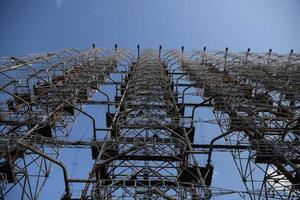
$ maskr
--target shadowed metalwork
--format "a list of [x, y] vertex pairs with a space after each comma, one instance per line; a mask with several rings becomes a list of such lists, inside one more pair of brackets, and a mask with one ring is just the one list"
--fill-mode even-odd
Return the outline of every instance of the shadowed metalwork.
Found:
[[[0, 162], [1, 196], [4, 197], [18, 186], [21, 199], [37, 199], [49, 175], [52, 166], [56, 165], [63, 171], [64, 185], [63, 200], [84, 199], [209, 199], [215, 196], [230, 194], [246, 195], [250, 199], [298, 199], [300, 195], [300, 148], [299, 144], [300, 126], [299, 112], [300, 84], [300, 55], [293, 52], [287, 55], [279, 55], [271, 52], [264, 54], [248, 52], [232, 53], [227, 50], [216, 52], [198, 51], [186, 53], [182, 50], [142, 49], [138, 48], [137, 52], [129, 49], [118, 49], [116, 45], [114, 49], [101, 49], [81, 50], [69, 49], [64, 51], [20, 57], [12, 57], [0, 58], [1, 113], [0, 118], [0, 132], [1, 158]], [[245, 189], [237, 190], [212, 187], [214, 151], [231, 152]], [[64, 162], [58, 158], [62, 148], [90, 148], [94, 165], [85, 179], [71, 177]], [[210, 108], [222, 133], [211, 140], [209, 144], [197, 143], [195, 138], [200, 136], [196, 124], [195, 109]], [[90, 140], [69, 140], [72, 126], [79, 115], [85, 116], [90, 120], [92, 129]], [[94, 105], [107, 108], [107, 112], [99, 119], [84, 109], [85, 105]], [[100, 88], [106, 85], [115, 85], [115, 95], [113, 99]], [[194, 103], [188, 103], [188, 89], [197, 89], [194, 95], [202, 99]], [[82, 184], [81, 194], [73, 193], [70, 184]], [[106, 127], [98, 128], [98, 120], [106, 121]], [[104, 100], [96, 100], [92, 98], [96, 94], [101, 94]], [[224, 141], [220, 145], [217, 141]]]

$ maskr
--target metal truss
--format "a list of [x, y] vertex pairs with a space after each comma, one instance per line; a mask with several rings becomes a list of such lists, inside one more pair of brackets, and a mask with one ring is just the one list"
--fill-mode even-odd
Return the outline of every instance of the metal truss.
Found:
[[300, 195], [300, 188], [299, 144], [300, 124], [299, 116], [300, 58], [300, 54], [294, 54], [292, 50], [289, 55], [279, 55], [271, 52], [272, 50], [265, 54], [251, 53], [249, 48], [246, 53], [232, 53], [227, 50], [218, 52], [209, 52], [203, 51], [195, 52], [191, 55], [187, 55], [180, 52], [173, 52], [184, 71], [198, 89], [199, 93], [204, 99], [212, 98], [213, 110], [218, 123], [224, 134], [222, 136], [229, 145], [248, 145], [252, 147], [248, 150], [240, 149], [233, 149], [232, 154], [246, 188], [249, 192], [250, 199], [298, 199]]
[[[250, 52], [232, 53], [227, 50], [218, 52], [196, 51], [188, 54], [183, 50], [142, 49], [138, 48], [137, 52], [127, 49], [118, 49], [116, 45], [114, 49], [104, 49], [96, 48], [82, 51], [71, 49], [57, 52], [19, 57], [0, 58], [0, 94], [0, 161], [1, 197], [5, 199], [6, 195], [13, 191], [20, 191], [20, 199], [38, 199], [53, 165], [57, 165], [63, 171], [64, 185], [63, 200], [88, 199], [98, 200], [119, 199], [205, 199], [227, 194], [247, 195], [251, 199], [300, 199], [300, 148], [299, 144], [300, 126], [299, 112], [300, 86], [300, 55], [292, 52], [288, 55], [280, 55], [273, 53], [260, 54]], [[212, 186], [213, 170], [213, 151], [231, 152], [233, 158], [246, 189], [237, 191], [231, 189], [217, 188]], [[93, 167], [89, 171], [89, 176], [84, 179], [70, 177], [64, 162], [59, 160], [60, 150], [64, 148], [84, 148], [92, 150]], [[200, 131], [196, 129], [195, 109], [211, 108], [222, 132], [208, 144], [196, 144], [195, 139]], [[90, 140], [71, 140], [72, 126], [80, 114], [90, 119], [92, 130]], [[97, 128], [98, 120], [84, 109], [85, 105], [107, 106], [107, 111], [100, 120], [106, 121], [106, 127]], [[202, 97], [202, 102], [188, 103], [187, 90], [195, 87], [198, 95]], [[99, 88], [106, 85], [116, 86], [116, 95], [114, 99]], [[69, 184], [83, 184], [81, 194], [75, 197]], [[97, 93], [101, 94], [105, 100], [91, 99]], [[119, 80], [112, 77], [116, 74], [121, 75]], [[199, 157], [208, 159], [200, 162]], [[215, 143], [223, 139], [223, 144]]]
[[23, 142], [29, 140], [33, 137], [40, 136], [39, 138], [66, 138], [69, 134], [71, 126], [79, 113], [88, 114], [83, 111], [81, 101], [87, 100], [98, 89], [97, 85], [104, 81], [114, 70], [117, 64], [119, 58], [123, 56], [125, 50], [110, 50], [94, 49], [86, 51], [80, 51], [72, 49], [64, 50], [64, 51], [18, 58], [14, 57], [6, 58], [2, 58], [0, 71], [1, 75], [1, 127], [0, 134], [2, 138], [9, 138], [14, 141], [3, 145], [1, 149], [1, 170], [2, 174], [6, 175], [2, 182], [8, 182], [8, 188], [1, 193], [4, 198], [9, 191], [14, 187], [19, 187], [22, 192], [21, 199], [38, 199], [39, 194], [49, 175], [53, 159], [57, 158], [59, 154], [59, 148], [55, 146], [48, 147], [42, 147], [38, 149]]

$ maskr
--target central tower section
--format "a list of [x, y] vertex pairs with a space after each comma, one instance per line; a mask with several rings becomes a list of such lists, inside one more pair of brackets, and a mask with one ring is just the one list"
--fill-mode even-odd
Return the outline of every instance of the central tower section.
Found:
[[127, 199], [201, 199], [209, 191], [204, 191], [207, 184], [210, 184], [211, 168], [198, 168], [195, 158], [188, 154], [194, 139], [195, 127], [184, 127], [184, 105], [178, 102], [178, 92], [174, 92], [174, 84], [171, 78], [172, 75], [165, 62], [161, 61], [158, 52], [153, 50], [145, 50], [140, 52], [138, 58], [132, 62], [124, 79], [120, 88], [120, 95], [116, 96], [116, 113], [107, 112], [106, 117], [107, 126], [110, 130], [110, 135], [100, 148], [92, 150], [97, 163], [96, 172], [96, 183], [93, 189], [93, 195], [95, 199], [113, 199], [119, 197]]

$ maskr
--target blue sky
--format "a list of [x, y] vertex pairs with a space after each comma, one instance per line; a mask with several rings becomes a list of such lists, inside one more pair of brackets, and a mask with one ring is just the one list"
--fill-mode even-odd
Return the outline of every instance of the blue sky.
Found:
[[189, 50], [201, 48], [206, 45], [210, 50], [222, 49], [227, 46], [233, 51], [241, 51], [250, 47], [254, 51], [266, 51], [270, 48], [277, 52], [287, 53], [292, 47], [296, 52], [300, 50], [300, 37], [296, 34], [300, 33], [300, 2], [296, 0], [254, 0], [250, 1], [240, 0], [230, 0], [226, 1], [212, 0], [207, 1], [195, 0], [184, 1], [176, 0], [153, 0], [149, 1], [143, 0], [89, 0], [85, 1], [79, 0], [1, 0], [0, 5], [0, 25], [1, 29], [0, 40], [0, 55], [25, 54], [31, 52], [53, 51], [59, 49], [71, 47], [78, 48], [88, 48], [93, 43], [102, 47], [112, 47], [116, 42], [121, 47], [134, 48], [138, 42], [143, 47], [150, 47], [157, 48], [161, 44], [166, 48], [179, 48], [183, 45]]
[[[300, 52], [300, 0], [253, 0], [249, 1], [241, 0], [229, 0], [225, 1], [217, 0], [147, 0], [31, 0], [1, 0], [0, 5], [0, 56], [15, 55], [59, 50], [65, 48], [90, 48], [93, 42], [99, 47], [112, 48], [116, 42], [119, 47], [135, 48], [138, 43], [143, 48], [158, 48], [159, 44], [166, 48], [180, 48], [183, 44], [186, 50], [201, 49], [205, 46], [210, 50], [219, 50], [227, 47], [233, 51], [244, 51], [249, 47], [254, 51], [264, 52], [271, 48], [274, 52], [287, 53], [292, 49], [296, 52]], [[238, 176], [229, 154], [216, 153], [214, 163], [216, 167], [214, 185], [219, 186], [224, 185], [228, 187], [241, 188], [242, 184]], [[47, 190], [40, 195], [42, 200], [54, 199], [59, 198], [63, 190], [61, 172], [54, 168], [52, 177], [47, 185]], [[92, 163], [88, 163], [90, 151], [78, 150], [79, 158], [82, 162], [77, 165], [77, 177], [86, 175]], [[207, 143], [210, 138], [219, 133], [218, 128], [205, 124], [205, 139]], [[81, 134], [89, 133], [89, 122], [81, 117], [80, 129], [75, 129], [74, 138], [76, 138], [76, 131]], [[70, 164], [70, 174], [74, 166], [74, 152], [64, 151], [62, 157], [66, 155], [72, 158], [64, 160]], [[199, 111], [196, 116], [206, 119], [212, 119], [205, 111]]]

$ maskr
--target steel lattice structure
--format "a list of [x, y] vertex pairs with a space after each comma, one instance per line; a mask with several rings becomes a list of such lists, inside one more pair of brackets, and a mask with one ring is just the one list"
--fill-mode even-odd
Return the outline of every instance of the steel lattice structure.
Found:
[[[20, 57], [5, 57], [0, 59], [1, 93], [0, 137], [1, 151], [0, 169], [1, 187], [1, 197], [5, 199], [10, 192], [19, 191], [21, 199], [38, 199], [48, 177], [52, 166], [57, 165], [63, 171], [64, 185], [63, 200], [80, 199], [209, 199], [215, 196], [235, 193], [246, 195], [248, 199], [300, 199], [300, 112], [300, 55], [293, 52], [285, 56], [270, 52], [264, 54], [251, 52], [233, 53], [227, 50], [217, 52], [197, 51], [186, 53], [183, 48], [179, 50], [145, 49], [119, 49], [116, 45], [114, 49], [95, 48], [88, 50], [68, 49], [64, 51]], [[231, 154], [245, 188], [237, 190], [214, 187], [213, 180], [213, 151], [225, 151]], [[65, 148], [89, 148], [94, 162], [87, 178], [70, 177], [66, 164], [59, 159], [60, 151]], [[222, 132], [208, 143], [198, 142], [200, 137], [195, 114], [201, 108], [210, 108]], [[91, 122], [90, 140], [73, 140], [69, 137], [72, 133], [72, 127], [78, 116], [86, 116]], [[84, 109], [88, 105], [95, 105], [106, 109], [99, 119]], [[80, 195], [74, 193], [69, 184], [82, 184]], [[115, 86], [115, 90], [107, 93], [102, 88], [108, 85]], [[191, 94], [201, 99], [192, 103], [188, 101]], [[106, 127], [99, 127], [99, 121], [106, 121]], [[101, 100], [94, 100], [95, 94], [101, 95]], [[187, 93], [194, 89], [196, 93]]]

